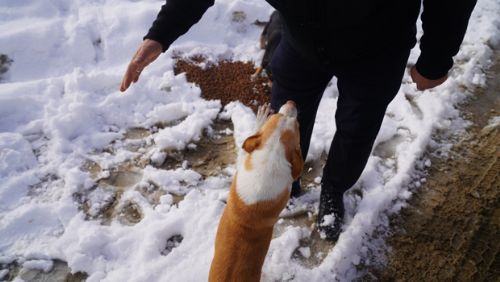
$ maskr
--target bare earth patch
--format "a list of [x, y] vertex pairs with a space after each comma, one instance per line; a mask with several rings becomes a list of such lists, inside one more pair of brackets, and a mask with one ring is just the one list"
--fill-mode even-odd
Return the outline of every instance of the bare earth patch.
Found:
[[489, 83], [487, 90], [477, 92], [474, 99], [464, 106], [464, 115], [475, 124], [468, 131], [468, 135], [455, 145], [447, 159], [434, 159], [426, 183], [410, 201], [410, 206], [404, 209], [392, 222], [396, 232], [388, 241], [392, 251], [389, 255], [389, 264], [386, 270], [374, 274], [383, 281], [499, 281], [500, 273], [500, 132], [500, 125], [488, 125], [488, 119], [500, 115], [500, 53], [497, 53], [496, 65], [490, 70], [488, 79]]
[[78, 272], [72, 273], [66, 262], [57, 259], [52, 261], [52, 267], [48, 272], [44, 272], [40, 270], [32, 270], [23, 268], [18, 264], [14, 262], [8, 265], [2, 265], [2, 269], [8, 269], [9, 271], [6, 276], [4, 276], [2, 281], [11, 281], [17, 278], [23, 279], [20, 281], [28, 281], [41, 282], [45, 281], [50, 282], [56, 281], [67, 282], [81, 282], [86, 280], [88, 275], [82, 272]]
[[205, 177], [223, 174], [223, 169], [235, 163], [237, 151], [232, 134], [232, 123], [229, 121], [225, 121], [217, 120], [212, 126], [214, 133], [212, 136], [206, 136], [197, 143], [195, 148], [183, 150], [184, 151], [169, 152], [166, 159], [160, 167], [164, 169], [175, 169], [181, 167], [185, 161], [187, 166]]

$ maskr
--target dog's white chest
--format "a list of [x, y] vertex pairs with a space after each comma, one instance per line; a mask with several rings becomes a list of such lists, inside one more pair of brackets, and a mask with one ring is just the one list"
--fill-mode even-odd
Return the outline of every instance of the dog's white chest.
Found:
[[246, 169], [243, 164], [239, 165], [236, 183], [236, 191], [243, 202], [248, 205], [254, 204], [260, 202], [274, 200], [286, 189], [290, 190], [293, 179], [291, 173], [291, 168], [289, 163], [285, 158], [283, 152], [275, 152], [271, 153], [264, 151], [253, 152], [251, 159], [251, 169]]

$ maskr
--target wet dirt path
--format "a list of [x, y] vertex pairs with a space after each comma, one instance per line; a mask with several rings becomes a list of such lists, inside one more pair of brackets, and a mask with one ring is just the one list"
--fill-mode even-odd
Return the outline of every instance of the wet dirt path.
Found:
[[388, 244], [393, 251], [388, 254], [389, 263], [386, 269], [374, 274], [381, 281], [500, 281], [500, 128], [499, 124], [488, 126], [488, 121], [493, 117], [500, 115], [500, 50], [495, 53], [496, 62], [488, 73], [488, 85], [486, 90], [479, 90], [473, 99], [464, 105], [463, 110], [464, 116], [474, 124], [468, 129], [468, 135], [454, 145], [447, 159], [432, 159], [433, 166], [428, 173], [427, 182], [409, 202], [409, 207], [405, 208], [391, 223], [396, 233], [388, 239]]

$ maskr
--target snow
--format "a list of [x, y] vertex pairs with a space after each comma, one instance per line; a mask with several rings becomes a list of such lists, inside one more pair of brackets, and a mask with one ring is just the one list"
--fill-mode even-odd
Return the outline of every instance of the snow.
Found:
[[495, 128], [496, 127], [500, 126], [500, 116], [494, 116], [496, 117], [492, 117], [489, 121], [487, 127]]
[[12, 174], [18, 174], [35, 166], [37, 163], [36, 157], [33, 153], [31, 145], [21, 134], [7, 132], [0, 135], [0, 179], [5, 178]]
[[[114, 219], [110, 224], [102, 224], [100, 220], [86, 217], [75, 199], [75, 194], [87, 195], [91, 215], [97, 215], [114, 194], [98, 185], [98, 179], [108, 177], [119, 165], [145, 155], [155, 163], [161, 163], [171, 151], [186, 148], [194, 150], [204, 131], [211, 132], [214, 119], [218, 117], [232, 121], [237, 147], [254, 130], [255, 117], [251, 110], [236, 101], [223, 109], [219, 101], [206, 101], [200, 97], [200, 89], [187, 81], [184, 74], [174, 75], [172, 54], [192, 55], [202, 53], [212, 60], [227, 58], [238, 60], [258, 61], [263, 54], [258, 47], [259, 28], [252, 24], [256, 20], [265, 21], [273, 9], [263, 1], [221, 0], [204, 15], [201, 21], [171, 47], [169, 51], [143, 72], [140, 81], [123, 94], [117, 90], [126, 65], [164, 1], [105, 0], [101, 1], [23, 0], [4, 0], [0, 12], [0, 51], [13, 60], [0, 85], [0, 261], [2, 265], [15, 261], [27, 268], [50, 270], [53, 259], [65, 260], [73, 271], [85, 271], [90, 281], [206, 281], [213, 250], [214, 236], [234, 170], [228, 166], [221, 175], [204, 178], [184, 163], [181, 168], [166, 170], [147, 165], [140, 173], [134, 187], [149, 189], [155, 185], [165, 192], [156, 206], [137, 190], [125, 188], [119, 206], [131, 200], [141, 208], [142, 218], [136, 225], [125, 225]], [[419, 92], [406, 73], [400, 92], [389, 107], [373, 153], [361, 178], [346, 198], [348, 220], [338, 242], [319, 266], [309, 269], [290, 257], [297, 248], [305, 256], [315, 256], [310, 249], [300, 247], [299, 241], [310, 236], [311, 229], [289, 225], [272, 243], [264, 266], [264, 281], [314, 281], [351, 280], [359, 275], [360, 264], [368, 264], [367, 255], [378, 241], [372, 239], [373, 231], [387, 227], [387, 215], [398, 212], [411, 195], [411, 187], [421, 182], [412, 180], [416, 169], [432, 165], [423, 155], [428, 145], [445, 151], [449, 144], [441, 144], [432, 139], [435, 132], [460, 133], [468, 124], [460, 118], [457, 105], [472, 95], [471, 90], [485, 85], [486, 78], [483, 69], [491, 63], [492, 47], [500, 44], [499, 2], [492, 0], [479, 1], [470, 21], [469, 29], [448, 81], [435, 89]], [[307, 160], [315, 160], [327, 151], [335, 131], [334, 114], [338, 95], [334, 78], [321, 102]], [[128, 128], [146, 127], [152, 134], [136, 143], [150, 149], [126, 150], [132, 141], [123, 140]], [[316, 185], [312, 192], [300, 198], [297, 205], [317, 201], [319, 194]], [[96, 178], [82, 167], [90, 160], [102, 169]], [[177, 245], [166, 241], [176, 235], [182, 235], [182, 242], [167, 252], [165, 247]], [[416, 61], [419, 52], [417, 47], [411, 54], [409, 65]], [[184, 200], [176, 204], [172, 195], [185, 195]], [[498, 117], [490, 123], [498, 125]], [[7, 273], [0, 269], [0, 278]]]
[[23, 267], [27, 268], [28, 269], [38, 269], [44, 271], [42, 272], [47, 272], [51, 270], [53, 266], [53, 262], [50, 260], [31, 260], [23, 263]]
[[332, 225], [335, 221], [336, 219], [335, 214], [328, 214], [330, 215], [325, 215], [322, 222], [321, 223], [322, 226], [327, 226]]

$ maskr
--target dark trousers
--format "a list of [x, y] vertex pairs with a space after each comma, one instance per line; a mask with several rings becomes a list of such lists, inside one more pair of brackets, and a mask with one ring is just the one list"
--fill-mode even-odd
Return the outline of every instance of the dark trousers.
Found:
[[282, 40], [274, 54], [272, 64], [273, 80], [271, 106], [275, 111], [288, 100], [292, 100], [296, 102], [298, 109], [298, 119], [300, 126], [301, 148], [304, 159], [307, 155], [314, 123], [318, 107], [325, 88], [333, 76], [337, 76], [337, 83], [339, 94], [335, 119], [337, 129], [332, 142], [322, 177], [322, 193], [328, 193], [330, 198], [341, 200], [345, 191], [355, 184], [365, 167], [375, 139], [378, 133], [388, 105], [397, 93], [400, 87], [410, 50], [407, 49], [380, 55], [375, 58], [351, 63], [326, 66], [313, 64], [302, 57], [287, 43], [286, 38]]

